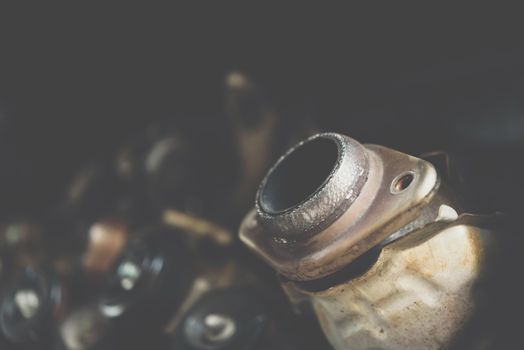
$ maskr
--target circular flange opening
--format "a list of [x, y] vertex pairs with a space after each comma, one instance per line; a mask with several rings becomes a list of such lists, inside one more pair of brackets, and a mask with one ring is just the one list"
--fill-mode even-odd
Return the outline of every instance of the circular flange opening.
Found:
[[329, 178], [339, 161], [339, 147], [337, 143], [334, 139], [326, 137], [318, 137], [300, 145], [284, 157], [280, 159], [268, 175], [260, 190], [258, 201], [261, 209], [265, 212], [273, 215], [282, 213], [293, 209], [305, 202], [315, 194], [325, 183]]

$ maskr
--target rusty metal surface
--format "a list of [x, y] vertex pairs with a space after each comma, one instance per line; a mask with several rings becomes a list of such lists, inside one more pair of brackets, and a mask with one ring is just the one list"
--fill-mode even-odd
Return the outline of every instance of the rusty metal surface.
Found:
[[470, 318], [475, 306], [473, 288], [482, 271], [485, 252], [485, 237], [489, 232], [467, 225], [452, 225], [436, 234], [426, 235], [422, 232], [407, 236], [385, 247], [373, 267], [361, 276], [319, 292], [311, 292], [302, 289], [292, 282], [287, 283], [286, 290], [304, 298], [308, 298], [313, 305], [323, 329], [335, 349], [442, 349], [447, 347]]
[[[242, 223], [239, 238], [280, 273], [291, 280], [314, 280], [331, 274], [343, 268], [393, 233], [418, 217], [427, 204], [431, 201], [438, 189], [440, 182], [434, 167], [428, 162], [381, 146], [367, 145], [365, 151], [369, 160], [369, 173], [359, 195], [344, 213], [330, 225], [316, 234], [298, 238], [282, 237], [281, 232], [266, 224], [268, 218], [260, 214], [260, 210], [249, 213]], [[409, 172], [414, 175], [409, 187], [397, 193], [391, 192], [391, 186], [398, 176]], [[330, 197], [330, 191], [323, 194]]]
[[[287, 226], [264, 213], [260, 205], [260, 191], [256, 209], [249, 213], [240, 227], [240, 238], [281, 275], [284, 290], [297, 311], [312, 306], [327, 337], [335, 349], [442, 349], [450, 346], [469, 322], [476, 307], [474, 288], [483, 275], [492, 230], [489, 226], [490, 217], [465, 213], [447, 182], [443, 183], [435, 167], [429, 162], [378, 145], [364, 145], [364, 150], [369, 164], [364, 185], [340, 181], [339, 186], [355, 186], [357, 195], [341, 215], [337, 215], [336, 197], [330, 192], [317, 191], [312, 197], [321, 205], [297, 207], [304, 218], [330, 218], [329, 214], [337, 216], [320, 230], [312, 233], [306, 229], [310, 226], [308, 219], [300, 225], [287, 218]], [[320, 202], [315, 196], [326, 196]], [[275, 167], [285, 160], [283, 156]], [[352, 189], [344, 188], [344, 194]], [[301, 221], [299, 215], [293, 220]]]

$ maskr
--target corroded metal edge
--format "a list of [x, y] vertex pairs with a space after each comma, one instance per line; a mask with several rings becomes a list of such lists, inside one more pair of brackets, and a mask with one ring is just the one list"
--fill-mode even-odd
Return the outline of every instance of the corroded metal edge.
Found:
[[[257, 192], [256, 208], [260, 223], [277, 236], [284, 237], [300, 236], [299, 240], [309, 234], [318, 232], [325, 228], [339, 218], [356, 199], [360, 193], [360, 191], [367, 179], [369, 167], [367, 153], [361, 144], [346, 136], [334, 133], [322, 133], [313, 136], [299, 143], [286, 152], [271, 168], [262, 181]], [[338, 151], [336, 164], [324, 181], [314, 193], [301, 203], [280, 213], [267, 213], [261, 204], [261, 195], [269, 179], [275, 170], [291, 154], [301, 147], [319, 138], [330, 139], [336, 143]], [[315, 163], [310, 165], [314, 167]]]
[[[263, 219], [257, 211], [250, 212], [241, 224], [240, 231], [241, 240], [281, 274], [290, 280], [303, 281], [313, 280], [324, 277], [340, 270], [391, 234], [415, 219], [438, 190], [440, 182], [435, 168], [428, 162], [387, 148], [375, 145], [365, 146], [369, 161], [369, 171], [368, 180], [364, 185], [359, 195], [348, 209], [330, 225], [320, 232], [303, 240], [298, 240], [291, 238], [283, 238], [276, 232], [262, 224]], [[409, 188], [397, 194], [393, 194], [389, 191], [391, 183], [399, 174], [406, 171], [412, 171], [417, 174]]]

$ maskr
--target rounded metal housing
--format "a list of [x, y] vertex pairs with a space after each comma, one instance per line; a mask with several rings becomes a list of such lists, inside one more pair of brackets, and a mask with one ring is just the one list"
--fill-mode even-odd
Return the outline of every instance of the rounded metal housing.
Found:
[[[286, 278], [296, 281], [309, 281], [323, 278], [343, 269], [356, 259], [417, 217], [438, 190], [440, 181], [435, 169], [429, 162], [378, 145], [362, 145], [347, 136], [331, 133], [326, 133], [313, 136], [295, 146], [276, 162], [262, 182], [256, 200], [256, 209], [247, 215], [240, 228], [240, 239]], [[401, 174], [410, 174], [409, 181], [402, 180], [402, 190], [391, 192], [392, 184], [403, 178]]]
[[[345, 136], [334, 134], [319, 134], [289, 150], [269, 172], [261, 186], [256, 201], [256, 208], [247, 215], [240, 228], [240, 239], [281, 275], [283, 287], [291, 302], [299, 307], [308, 302], [313, 308], [323, 330], [334, 349], [442, 349], [453, 343], [471, 318], [476, 307], [475, 286], [485, 266], [487, 242], [491, 232], [476, 225], [477, 217], [463, 212], [447, 185], [443, 184], [434, 166], [427, 161], [377, 145], [363, 145]], [[302, 176], [306, 177], [305, 185], [298, 183]]]

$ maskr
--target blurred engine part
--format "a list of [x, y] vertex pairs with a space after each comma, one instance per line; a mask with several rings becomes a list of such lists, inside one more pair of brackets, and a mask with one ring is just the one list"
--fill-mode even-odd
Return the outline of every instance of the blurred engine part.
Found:
[[293, 314], [283, 294], [274, 287], [277, 281], [260, 273], [249, 259], [233, 252], [228, 252], [223, 249], [212, 252], [201, 245], [196, 251], [196, 277], [193, 281], [191, 289], [182, 305], [165, 329], [172, 338], [172, 349], [201, 350], [242, 350], [285, 349], [289, 350], [309, 348], [325, 348], [327, 345], [315, 322], [307, 318]]
[[2, 227], [0, 225], [0, 256], [2, 263], [0, 270], [0, 279], [4, 275], [5, 279], [9, 273], [11, 273], [19, 268], [22, 268], [28, 265], [41, 263], [43, 259], [44, 253], [42, 245], [42, 233], [40, 227], [34, 223], [26, 220], [18, 220], [9, 223]]
[[21, 271], [21, 275], [17, 277], [13, 285], [5, 291], [0, 309], [0, 326], [3, 334], [9, 343], [9, 348], [22, 349], [44, 349], [51, 348], [56, 340], [56, 334], [57, 325], [64, 316], [68, 306], [67, 297], [67, 288], [58, 278], [55, 272], [47, 268], [29, 266]]
[[248, 247], [258, 254], [282, 276], [284, 288], [293, 303], [312, 305], [327, 337], [335, 349], [404, 349], [411, 348], [438, 349], [450, 347], [472, 316], [477, 305], [474, 287], [486, 269], [486, 259], [493, 233], [489, 228], [490, 216], [467, 214], [449, 187], [443, 172], [439, 173], [430, 162], [376, 145], [363, 145], [344, 135], [328, 133], [314, 136], [292, 148], [272, 167], [260, 185], [254, 210], [245, 218], [240, 229], [240, 237]]
[[269, 308], [256, 295], [256, 291], [237, 289], [218, 290], [205, 294], [188, 312], [182, 321], [178, 331], [175, 335], [173, 349], [188, 350], [220, 350], [233, 349], [238, 350], [258, 348], [262, 337], [267, 341], [266, 330], [269, 321], [267, 313]]
[[187, 292], [188, 284], [192, 273], [191, 262], [183, 245], [174, 232], [160, 228], [149, 232], [145, 232], [142, 237], [136, 238], [130, 241], [115, 265], [107, 290], [102, 297], [100, 307], [104, 315], [110, 318], [135, 318], [128, 315], [138, 313], [143, 322], [152, 323], [162, 323], [173, 311], [183, 295]]
[[[86, 307], [81, 307], [69, 315], [60, 327], [61, 337], [67, 349], [102, 349], [119, 348], [138, 349], [162, 340], [161, 334], [162, 328], [184, 299], [188, 291], [193, 271], [186, 249], [177, 232], [163, 227], [158, 227], [140, 232], [131, 238], [117, 260], [106, 284], [97, 301]], [[130, 333], [129, 329], [139, 329], [139, 331]]]
[[89, 230], [86, 250], [82, 258], [82, 266], [85, 271], [92, 274], [103, 274], [110, 270], [114, 265], [118, 257], [125, 246], [128, 235], [127, 229], [124, 224], [120, 222], [107, 220], [108, 221], [95, 222]]

